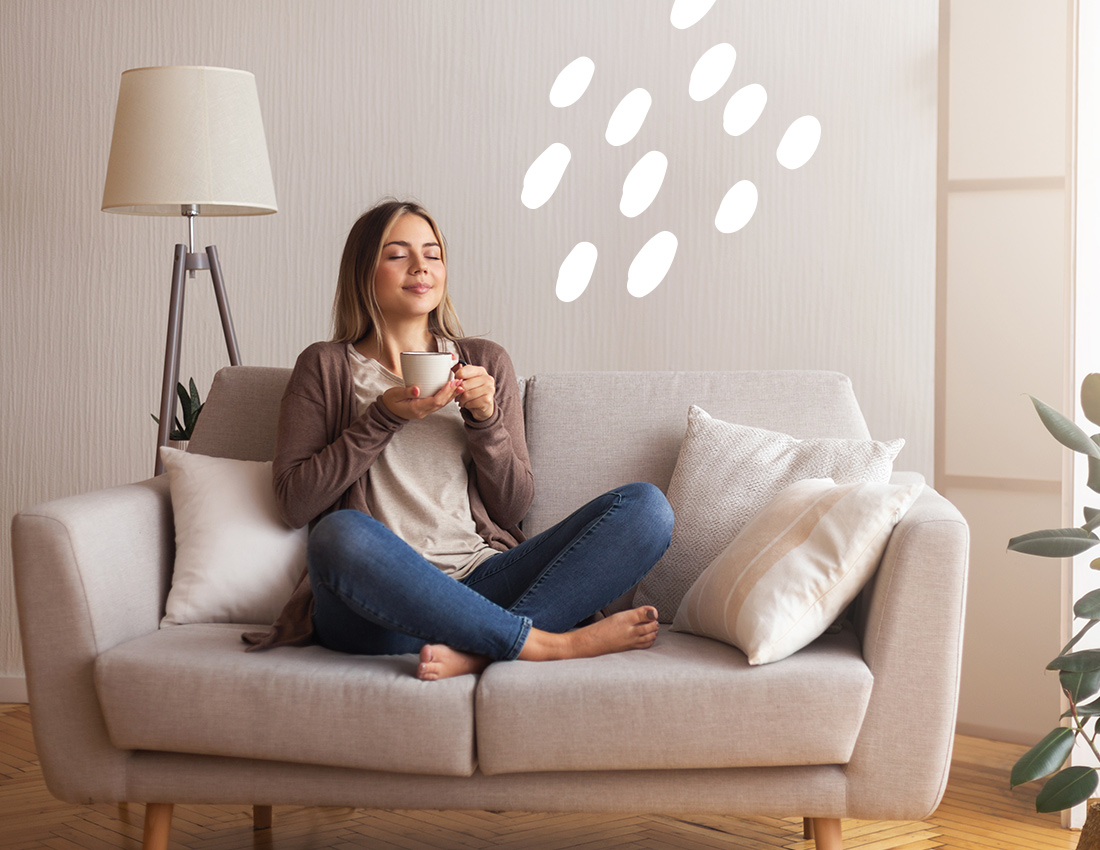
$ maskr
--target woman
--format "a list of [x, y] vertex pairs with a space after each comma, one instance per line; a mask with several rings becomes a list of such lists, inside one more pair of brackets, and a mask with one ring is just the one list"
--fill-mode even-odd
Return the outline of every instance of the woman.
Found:
[[[574, 628], [637, 584], [669, 546], [673, 514], [661, 491], [649, 484], [630, 484], [599, 497], [552, 528], [526, 541], [518, 526], [534, 497], [516, 376], [506, 351], [491, 341], [463, 337], [448, 294], [444, 239], [430, 215], [415, 203], [387, 201], [366, 212], [351, 229], [341, 262], [334, 308], [334, 341], [312, 345], [299, 356], [281, 405], [274, 468], [274, 489], [284, 520], [294, 528], [310, 524], [306, 575], [270, 633], [245, 636], [255, 649], [316, 641], [334, 650], [364, 654], [419, 653], [418, 678], [432, 680], [482, 670], [491, 660], [544, 660], [591, 656], [652, 646], [657, 634], [657, 611], [646, 605]], [[452, 380], [431, 397], [402, 384], [401, 351], [449, 351], [455, 361]]]

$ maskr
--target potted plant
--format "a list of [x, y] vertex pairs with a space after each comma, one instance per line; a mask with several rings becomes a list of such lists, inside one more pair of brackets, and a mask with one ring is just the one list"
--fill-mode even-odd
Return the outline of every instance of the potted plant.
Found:
[[[1085, 742], [1100, 765], [1100, 671], [1100, 649], [1076, 649], [1079, 642], [1100, 620], [1100, 589], [1083, 594], [1074, 605], [1074, 617], [1085, 622], [1046, 668], [1058, 672], [1060, 685], [1070, 706], [1062, 716], [1069, 724], [1058, 726], [1018, 760], [1011, 773], [1011, 787], [1048, 777], [1035, 800], [1038, 812], [1056, 812], [1082, 803], [1089, 799], [1100, 783], [1097, 766], [1084, 765], [1064, 767], [1077, 741]], [[1084, 524], [1078, 527], [1035, 531], [1010, 539], [1008, 548], [1014, 551], [1056, 559], [1076, 556], [1100, 543], [1096, 530], [1100, 525], [1100, 509], [1084, 507]], [[1100, 494], [1100, 434], [1090, 437], [1076, 424], [1036, 398], [1030, 397], [1045, 428], [1063, 445], [1088, 457], [1088, 487]], [[1081, 383], [1081, 404], [1089, 422], [1100, 425], [1100, 373], [1091, 373]], [[1078, 847], [1100, 847], [1100, 809], [1090, 805], [1087, 821]], [[1099, 557], [1090, 564], [1093, 569], [1100, 569]]]
[[[196, 423], [203, 407], [193, 377], [189, 381], [189, 389], [184, 387], [182, 383], [177, 383], [177, 393], [181, 405], [182, 423], [178, 415], [174, 420], [174, 427], [169, 434], [169, 439], [178, 443], [184, 443], [190, 440]], [[160, 422], [158, 417], [152, 414], [150, 415], [159, 426]]]

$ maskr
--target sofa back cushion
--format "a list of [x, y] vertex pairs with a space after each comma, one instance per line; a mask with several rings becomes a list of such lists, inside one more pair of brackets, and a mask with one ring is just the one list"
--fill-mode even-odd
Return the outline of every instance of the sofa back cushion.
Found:
[[274, 456], [276, 428], [282, 396], [291, 373], [289, 368], [234, 366], [220, 369], [215, 377], [188, 447], [189, 451], [212, 456], [254, 461], [270, 461]]
[[[524, 395], [527, 438], [536, 485], [536, 498], [523, 524], [528, 535], [544, 530], [595, 496], [626, 482], [647, 481], [667, 490], [686, 429], [689, 406], [698, 404], [716, 419], [778, 431], [797, 437], [869, 438], [869, 433], [848, 378], [840, 373], [820, 371], [584, 372], [550, 374], [528, 378]], [[214, 456], [260, 461], [272, 459], [280, 401], [291, 370], [282, 368], [240, 366], [223, 368], [216, 374], [188, 450]]]
[[687, 425], [689, 406], [698, 404], [716, 419], [782, 432], [798, 438], [825, 437], [866, 439], [870, 436], [848, 378], [840, 373], [815, 371], [772, 371], [712, 372], [637, 372], [564, 373], [532, 377], [528, 382], [525, 404], [528, 442], [537, 494], [523, 526], [527, 535], [536, 534], [568, 515], [587, 500], [625, 482], [648, 481], [667, 491]]

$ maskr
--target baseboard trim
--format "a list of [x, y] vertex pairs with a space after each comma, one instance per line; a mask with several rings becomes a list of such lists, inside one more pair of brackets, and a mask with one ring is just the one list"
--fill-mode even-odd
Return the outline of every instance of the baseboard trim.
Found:
[[28, 697], [25, 676], [7, 676], [5, 677], [0, 677], [0, 703], [28, 703]]
[[1042, 734], [1036, 734], [1014, 729], [1006, 729], [989, 725], [960, 722], [956, 726], [956, 734], [998, 742], [1028, 746], [1033, 746], [1038, 740], [1042, 738]]

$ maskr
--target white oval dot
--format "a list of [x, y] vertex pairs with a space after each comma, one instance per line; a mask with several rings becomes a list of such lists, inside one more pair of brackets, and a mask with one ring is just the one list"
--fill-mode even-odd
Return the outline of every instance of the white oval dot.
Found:
[[579, 242], [570, 252], [560, 266], [555, 291], [557, 298], [562, 301], [568, 303], [574, 301], [584, 292], [590, 281], [597, 258], [597, 248], [590, 242]]
[[556, 190], [572, 155], [567, 146], [561, 143], [553, 143], [532, 163], [524, 177], [521, 202], [530, 209], [537, 209], [547, 202]]
[[639, 131], [649, 111], [652, 101], [650, 94], [643, 88], [636, 88], [625, 96], [616, 107], [610, 118], [605, 135], [606, 140], [613, 146], [620, 146], [632, 140]]
[[649, 294], [662, 282], [672, 264], [678, 245], [677, 239], [671, 232], [663, 231], [654, 236], [641, 248], [628, 269], [627, 289], [630, 295], [640, 298]]
[[786, 131], [780, 142], [776, 152], [777, 158], [781, 165], [789, 169], [797, 169], [803, 165], [812, 157], [818, 146], [821, 135], [821, 124], [814, 116], [806, 115], [795, 120]]
[[551, 104], [556, 107], [567, 107], [578, 101], [587, 89], [593, 76], [595, 65], [590, 58], [583, 56], [574, 60], [562, 69], [552, 86], [549, 95]]
[[673, 26], [678, 29], [686, 29], [698, 22], [702, 17], [706, 15], [714, 4], [716, 0], [675, 0], [670, 15], [670, 20]]
[[715, 219], [715, 226], [722, 233], [732, 233], [741, 229], [749, 222], [756, 210], [758, 201], [758, 192], [754, 184], [748, 180], [741, 180], [732, 187], [726, 194], [721, 203]]
[[668, 161], [663, 153], [656, 151], [650, 151], [641, 158], [630, 171], [624, 181], [619, 209], [625, 217], [632, 218], [638, 216], [648, 208], [656, 197], [662, 185], [667, 171]]
[[689, 82], [689, 95], [695, 102], [703, 101], [714, 95], [728, 80], [732, 72], [736, 59], [736, 52], [733, 46], [727, 43], [720, 43], [712, 47], [701, 56], [692, 70]]
[[755, 83], [744, 86], [733, 94], [727, 103], [723, 115], [723, 128], [731, 136], [739, 136], [746, 132], [754, 125], [761, 115], [767, 101], [767, 93], [762, 85]]

